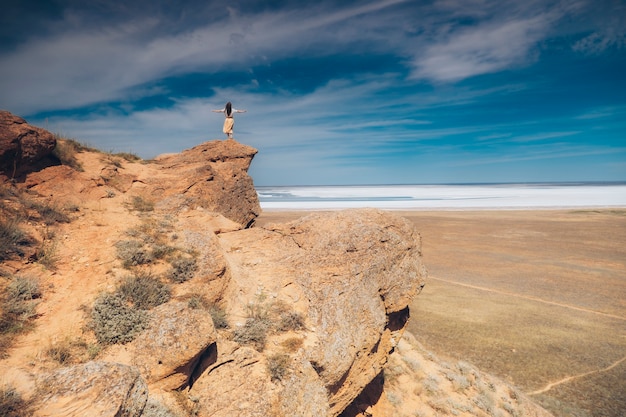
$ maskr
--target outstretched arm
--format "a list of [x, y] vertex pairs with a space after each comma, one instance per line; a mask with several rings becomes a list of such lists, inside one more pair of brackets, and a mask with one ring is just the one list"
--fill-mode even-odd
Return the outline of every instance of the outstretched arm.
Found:
[[222, 110], [212, 110], [212, 112], [221, 113], [222, 113], [226, 110], [224, 109], [220, 109]]
[[239, 113], [244, 113], [248, 111], [244, 110], [234, 110], [234, 112]]

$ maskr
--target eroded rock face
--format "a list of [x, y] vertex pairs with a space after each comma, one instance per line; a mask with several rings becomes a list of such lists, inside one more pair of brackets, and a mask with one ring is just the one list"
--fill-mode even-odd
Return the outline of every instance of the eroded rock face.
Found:
[[211, 346], [215, 343], [217, 337], [210, 314], [206, 310], [189, 308], [188, 303], [178, 302], [172, 302], [157, 307], [150, 312], [151, 318], [151, 326], [132, 342], [113, 350], [105, 359], [108, 361], [125, 362], [138, 368], [143, 378], [149, 383], [158, 385], [161, 389], [170, 390], [178, 389], [188, 386], [207, 363], [214, 360]]
[[[379, 374], [402, 333], [409, 315], [408, 304], [424, 284], [426, 272], [421, 260], [420, 238], [413, 224], [399, 216], [373, 209], [361, 209], [330, 213], [317, 213], [290, 223], [272, 225], [219, 235], [233, 273], [225, 297], [232, 317], [242, 325], [246, 314], [243, 308], [261, 295], [275, 303], [282, 303], [307, 317], [306, 331], [302, 332], [303, 348], [294, 354], [293, 364], [308, 363], [315, 373], [306, 373], [303, 366], [293, 366], [292, 371], [308, 379], [310, 385], [321, 384], [327, 393], [325, 403], [329, 410], [327, 415], [336, 416]], [[210, 375], [200, 377], [211, 379]]]
[[42, 378], [38, 385], [43, 388], [37, 395], [34, 416], [77, 417], [89, 416], [100, 417], [140, 417], [148, 399], [148, 391], [147, 386], [137, 370], [122, 364], [102, 362], [89, 362], [84, 364], [62, 368]]
[[207, 142], [175, 155], [162, 157], [157, 160], [163, 175], [156, 178], [143, 178], [151, 195], [165, 200], [162, 204], [174, 206], [181, 203], [176, 197], [183, 196], [185, 204], [202, 207], [221, 214], [227, 218], [245, 226], [251, 225], [260, 213], [260, 206], [252, 178], [246, 173], [257, 150], [232, 140]]
[[35, 163], [51, 153], [54, 149], [56, 145], [56, 140], [53, 134], [43, 129], [30, 125], [23, 119], [7, 111], [0, 110], [0, 171], [4, 171], [7, 176], [12, 177], [30, 165]]

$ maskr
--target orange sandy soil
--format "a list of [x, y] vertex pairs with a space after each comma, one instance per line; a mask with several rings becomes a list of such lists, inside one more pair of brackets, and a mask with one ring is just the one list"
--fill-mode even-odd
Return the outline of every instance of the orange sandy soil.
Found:
[[[444, 211], [401, 211], [395, 212], [414, 222], [421, 234], [424, 261], [429, 271], [427, 285], [411, 306], [411, 319], [408, 329], [428, 348], [443, 357], [466, 361], [517, 386], [557, 416], [626, 416], [626, 276], [626, 209], [554, 210]], [[292, 220], [308, 214], [304, 211], [264, 211], [257, 221], [258, 225]]]

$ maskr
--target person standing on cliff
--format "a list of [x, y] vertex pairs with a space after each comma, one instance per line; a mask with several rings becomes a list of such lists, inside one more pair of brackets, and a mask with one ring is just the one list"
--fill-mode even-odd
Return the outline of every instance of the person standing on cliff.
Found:
[[233, 137], [234, 120], [233, 115], [235, 113], [245, 113], [247, 110], [239, 110], [233, 108], [231, 102], [227, 102], [224, 108], [219, 110], [212, 110], [212, 112], [221, 113], [225, 113], [225, 119], [223, 127], [223, 132], [227, 135], [228, 139], [232, 139]]

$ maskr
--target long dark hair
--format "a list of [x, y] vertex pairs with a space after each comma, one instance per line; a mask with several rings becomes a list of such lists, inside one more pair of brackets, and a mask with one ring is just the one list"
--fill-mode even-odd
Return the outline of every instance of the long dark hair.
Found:
[[231, 102], [227, 102], [225, 108], [227, 117], [232, 115], [232, 106]]

